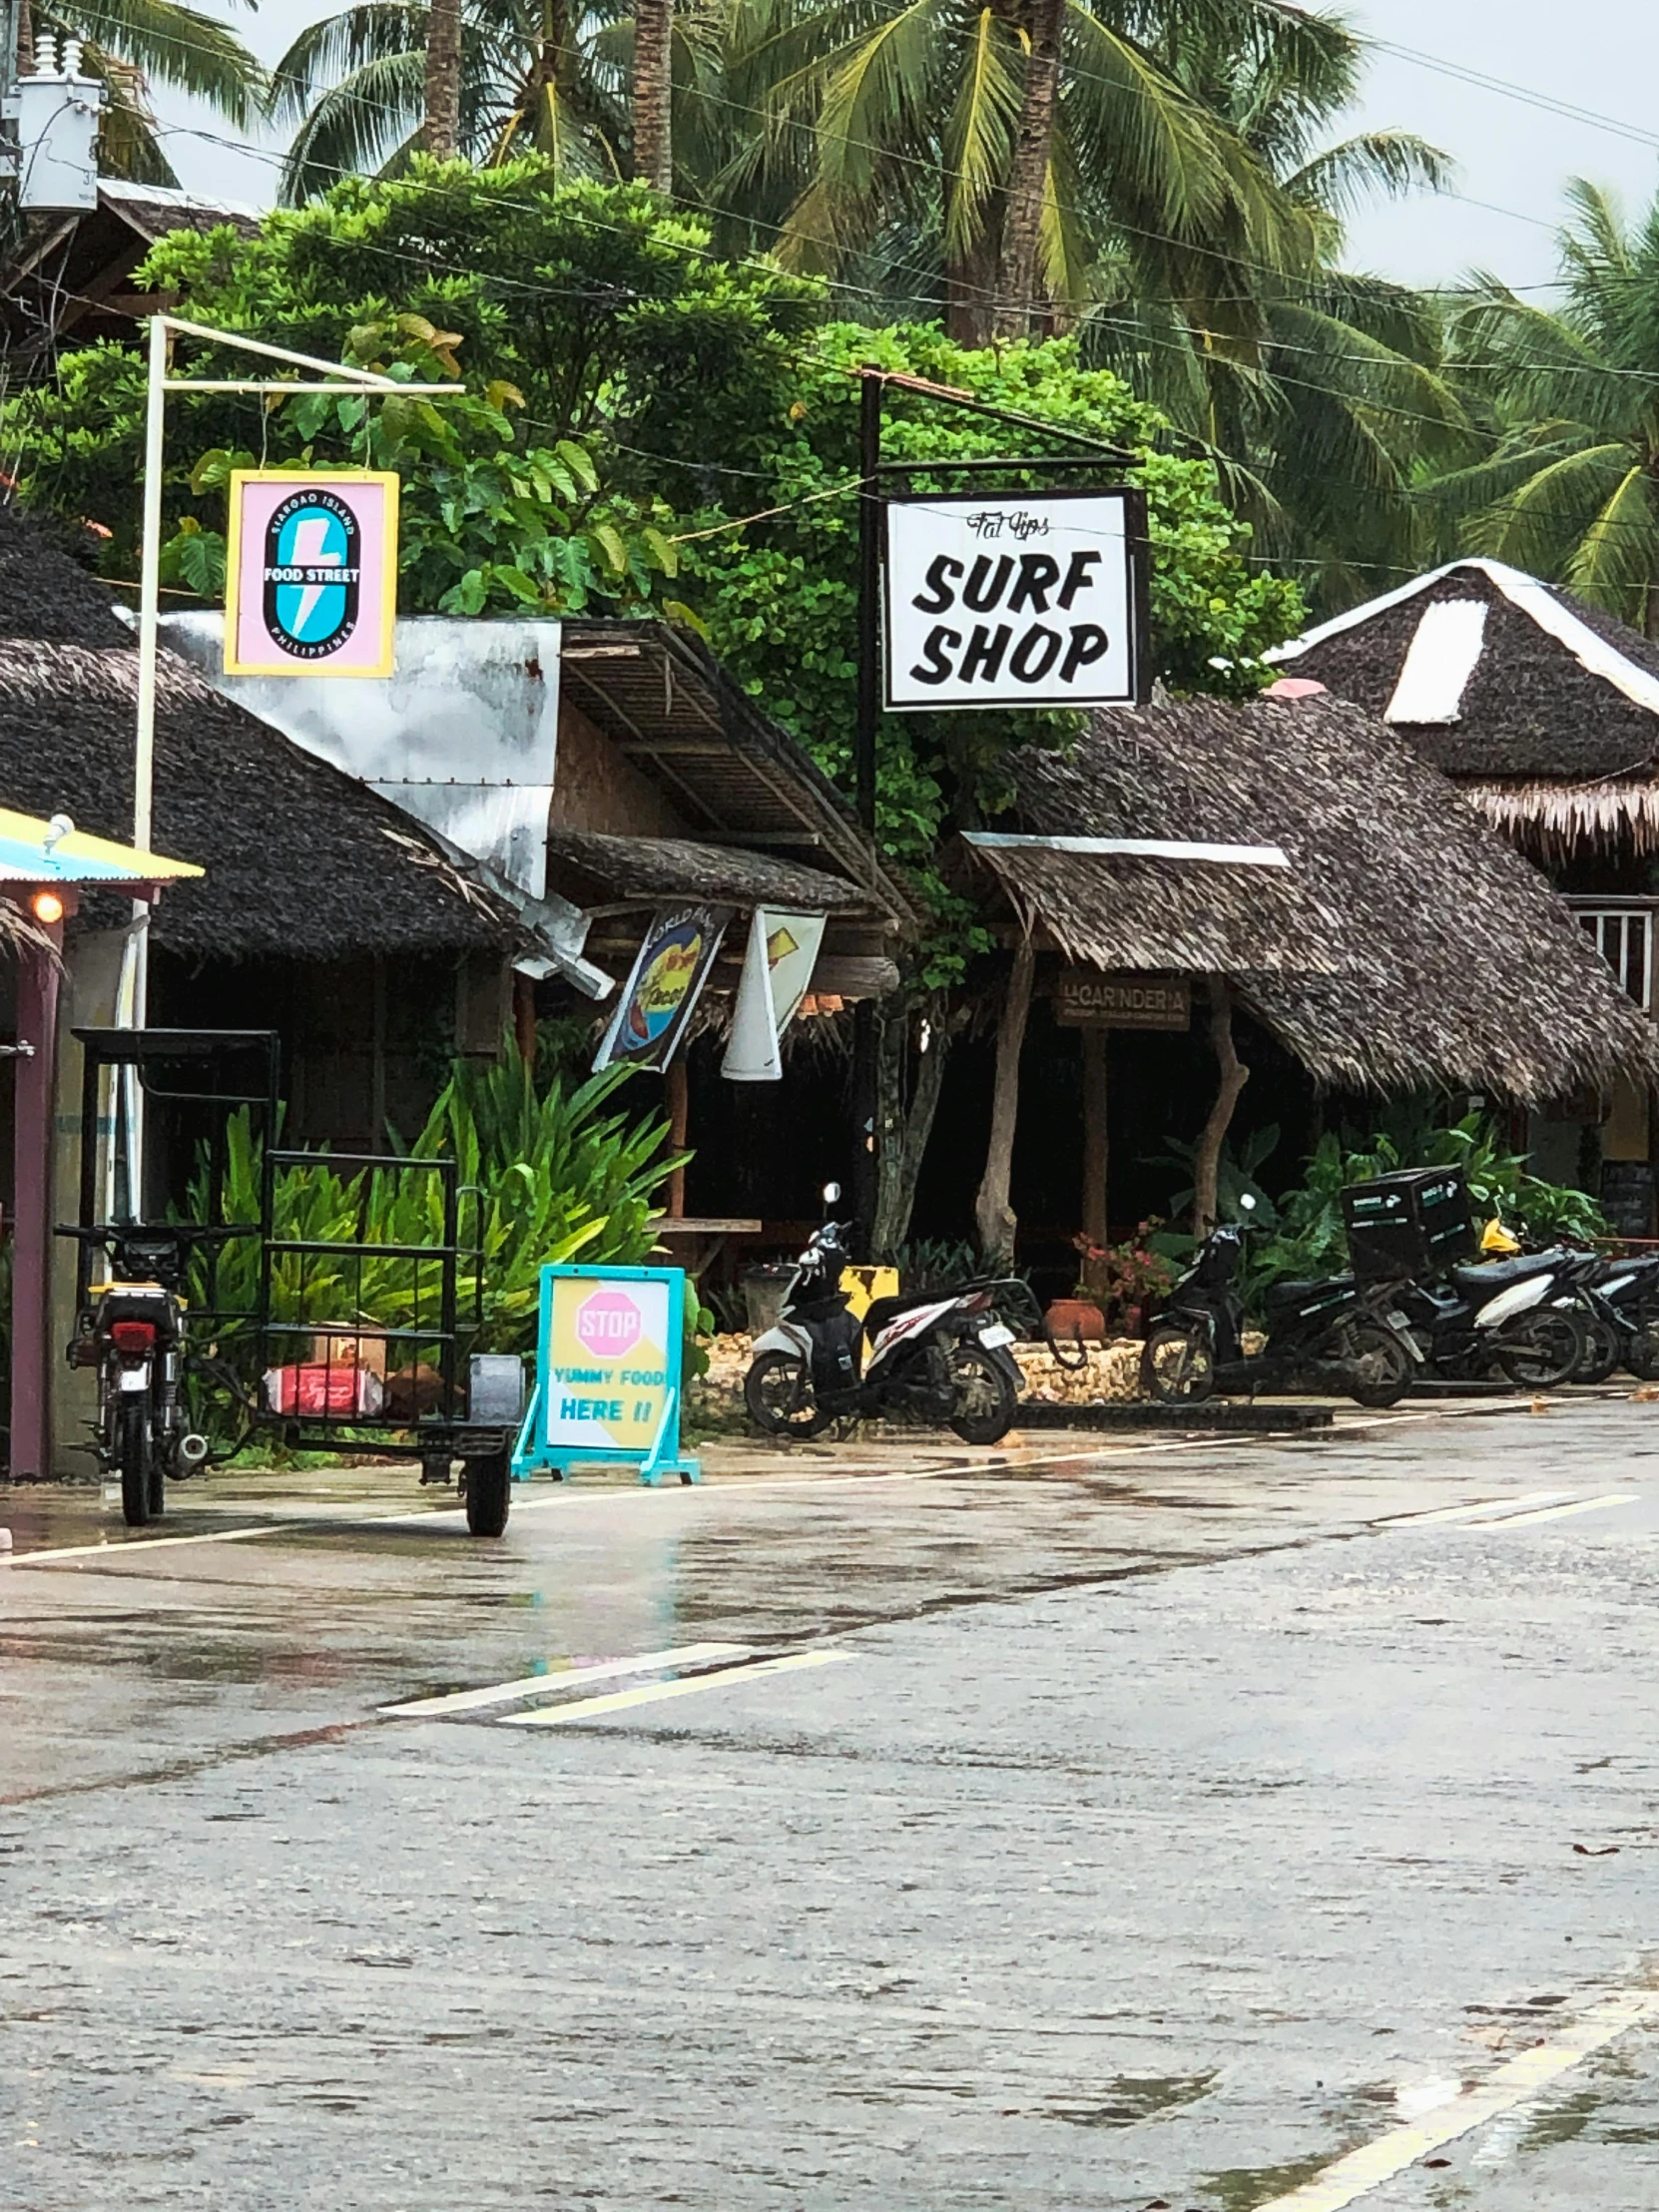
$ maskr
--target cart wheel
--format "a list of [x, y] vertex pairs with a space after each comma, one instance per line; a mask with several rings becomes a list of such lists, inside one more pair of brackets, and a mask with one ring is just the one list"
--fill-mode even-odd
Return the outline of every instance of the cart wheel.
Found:
[[499, 1537], [504, 1533], [509, 1515], [511, 1480], [509, 1451], [503, 1448], [485, 1457], [471, 1457], [465, 1463], [465, 1505], [469, 1533], [476, 1536]]

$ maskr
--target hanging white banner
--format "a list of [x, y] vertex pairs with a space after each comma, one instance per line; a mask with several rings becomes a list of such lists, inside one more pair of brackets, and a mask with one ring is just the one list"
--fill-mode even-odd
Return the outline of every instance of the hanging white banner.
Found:
[[826, 916], [757, 908], [753, 914], [750, 935], [735, 1005], [731, 1037], [721, 1073], [733, 1081], [779, 1081], [782, 1077], [781, 1039], [807, 993], [826, 927]]
[[884, 509], [885, 703], [888, 709], [1075, 708], [1143, 701], [1150, 696], [1147, 547], [1144, 492], [1120, 488], [1089, 491], [926, 497], [888, 501]]

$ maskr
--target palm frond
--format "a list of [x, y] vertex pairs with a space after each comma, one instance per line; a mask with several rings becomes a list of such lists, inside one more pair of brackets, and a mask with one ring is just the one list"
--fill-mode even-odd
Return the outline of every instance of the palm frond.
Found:
[[72, 33], [131, 64], [149, 79], [197, 96], [238, 127], [250, 128], [264, 104], [266, 77], [258, 61], [238, 35], [219, 20], [177, 0], [57, 0], [39, 10], [38, 20]]

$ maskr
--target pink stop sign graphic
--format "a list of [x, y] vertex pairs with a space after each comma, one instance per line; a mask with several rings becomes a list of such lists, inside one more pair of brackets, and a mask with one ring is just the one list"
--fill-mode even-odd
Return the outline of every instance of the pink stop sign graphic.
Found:
[[633, 1299], [623, 1291], [612, 1289], [595, 1293], [580, 1308], [575, 1319], [576, 1334], [585, 1350], [596, 1357], [612, 1359], [620, 1358], [632, 1350], [640, 1338], [642, 1330], [641, 1314]]

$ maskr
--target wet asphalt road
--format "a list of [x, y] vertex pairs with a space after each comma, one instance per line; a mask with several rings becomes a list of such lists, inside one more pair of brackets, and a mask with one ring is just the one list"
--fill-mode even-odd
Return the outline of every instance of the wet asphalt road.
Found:
[[[400, 1474], [245, 1480], [183, 1493], [161, 1543], [129, 1539], [98, 1492], [0, 1494], [18, 1550], [0, 1573], [0, 2206], [47, 2212], [209, 2205], [216, 2212], [474, 2212], [547, 2205], [557, 2212], [1129, 2212], [1339, 2211], [1653, 2212], [1659, 2204], [1658, 1405], [1608, 1397], [1528, 1411], [1396, 1417], [1318, 1441], [1139, 1445], [1036, 1438], [1008, 1464], [879, 1447], [763, 1480], [740, 1452], [701, 1490], [535, 1489], [500, 1546], [475, 1543]], [[709, 1645], [740, 1647], [409, 1718], [382, 1706]]]

